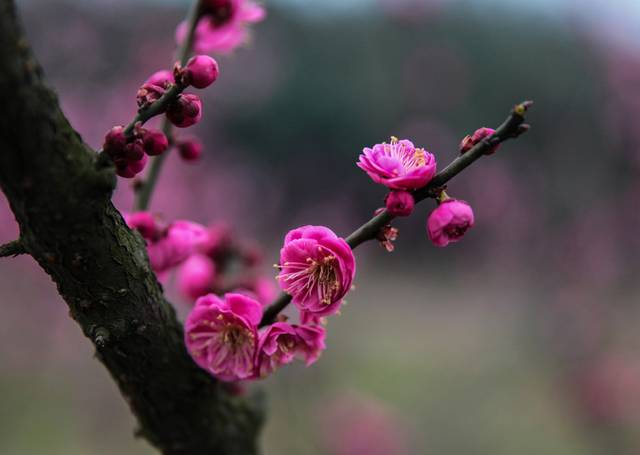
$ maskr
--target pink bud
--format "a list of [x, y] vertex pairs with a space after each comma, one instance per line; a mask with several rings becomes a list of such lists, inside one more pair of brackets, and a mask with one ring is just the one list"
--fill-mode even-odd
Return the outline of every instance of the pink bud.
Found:
[[142, 159], [145, 154], [143, 143], [141, 139], [135, 139], [125, 145], [125, 150], [124, 155], [125, 159], [130, 162], [134, 161], [138, 161]]
[[129, 168], [130, 167], [126, 164], [122, 165], [123, 164], [119, 163], [116, 166], [116, 174], [121, 177], [126, 178], [133, 178], [136, 174], [136, 172]]
[[138, 90], [136, 96], [136, 100], [137, 104], [140, 108], [144, 108], [150, 105], [156, 101], [164, 95], [165, 89], [160, 86], [151, 84], [145, 83]]
[[469, 228], [473, 227], [474, 223], [474, 215], [472, 209], [466, 202], [454, 199], [445, 199], [429, 216], [427, 226], [428, 235], [434, 245], [442, 247], [446, 246], [450, 243], [459, 241], [464, 235]]
[[218, 78], [219, 72], [219, 68], [215, 59], [206, 55], [198, 55], [193, 57], [188, 61], [184, 71], [184, 77], [183, 82], [187, 85], [191, 85], [196, 88], [201, 89], [205, 88], [212, 84]]
[[171, 123], [178, 127], [183, 128], [191, 126], [199, 122], [202, 116], [202, 104], [199, 98], [193, 94], [181, 94], [173, 103], [168, 106], [166, 114]]
[[143, 153], [142, 158], [138, 160], [129, 161], [125, 159], [120, 159], [115, 161], [116, 169], [116, 174], [124, 178], [132, 178], [143, 170], [148, 160], [148, 156]]
[[[472, 149], [476, 145], [484, 139], [489, 137], [495, 133], [494, 129], [484, 127], [476, 130], [473, 135], [469, 135], [465, 136], [461, 142], [459, 148], [460, 152], [464, 153]], [[499, 143], [484, 153], [488, 155], [494, 153], [498, 149], [499, 145]]]
[[151, 75], [144, 83], [147, 84], [158, 86], [165, 89], [171, 85], [175, 83], [174, 77], [171, 71], [167, 70], [159, 70]]
[[124, 134], [124, 126], [115, 126], [105, 135], [105, 141], [103, 145], [103, 151], [110, 157], [115, 160], [123, 155], [127, 140]]
[[169, 144], [167, 138], [164, 133], [158, 130], [152, 129], [145, 129], [142, 137], [144, 149], [147, 154], [151, 156], [161, 155], [167, 149]]
[[139, 173], [143, 170], [146, 165], [148, 161], [148, 156], [143, 154], [141, 159], [140, 160], [132, 161], [129, 163], [129, 169], [133, 171], [135, 174]]
[[196, 161], [201, 157], [203, 146], [201, 142], [195, 139], [189, 139], [182, 141], [178, 142], [177, 147], [179, 153], [182, 158], [186, 161]]
[[391, 215], [396, 216], [407, 216], [412, 213], [415, 203], [414, 199], [411, 193], [401, 190], [396, 190], [389, 192], [385, 199], [386, 208]]

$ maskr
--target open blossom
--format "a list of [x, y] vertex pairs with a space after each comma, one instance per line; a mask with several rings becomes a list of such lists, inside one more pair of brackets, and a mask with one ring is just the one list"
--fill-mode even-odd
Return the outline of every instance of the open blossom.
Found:
[[322, 226], [304, 226], [291, 231], [286, 235], [283, 248], [281, 248], [278, 280], [282, 289], [292, 295], [294, 304], [301, 310], [321, 316], [337, 313], [343, 298], [350, 289], [355, 273], [355, 259], [351, 249], [348, 244], [329, 229]]
[[296, 357], [304, 359], [307, 366], [315, 362], [325, 348], [325, 329], [319, 326], [305, 326], [291, 325], [285, 322], [276, 322], [261, 332], [256, 361], [256, 376], [265, 377], [281, 366], [292, 362]]
[[370, 148], [364, 148], [357, 165], [366, 172], [374, 182], [382, 184], [391, 189], [411, 191], [426, 185], [436, 173], [436, 160], [432, 154], [421, 148], [416, 148], [410, 140], [402, 140], [392, 137], [390, 143], [377, 144]]
[[[472, 135], [468, 135], [462, 140], [460, 144], [459, 149], [461, 153], [465, 153], [470, 150], [476, 145], [484, 139], [494, 134], [495, 130], [491, 128], [483, 127], [476, 130]], [[499, 144], [491, 148], [485, 153], [488, 155], [493, 153], [499, 148]]]
[[431, 241], [437, 246], [443, 247], [448, 245], [449, 243], [456, 242], [461, 239], [469, 228], [473, 227], [474, 223], [474, 215], [472, 209], [466, 202], [454, 199], [447, 199], [441, 203], [429, 216], [427, 224], [428, 235]]
[[204, 369], [217, 378], [224, 381], [233, 381], [247, 379], [254, 375], [254, 366], [258, 343], [257, 327], [262, 315], [262, 307], [258, 302], [242, 294], [230, 293], [221, 298], [211, 294], [199, 298], [187, 318], [185, 324], [185, 343], [189, 353], [198, 366]]
[[[195, 30], [193, 47], [196, 53], [206, 53], [211, 52], [228, 53], [247, 41], [248, 36], [247, 27], [249, 23], [259, 22], [265, 18], [265, 9], [251, 0], [202, 0], [201, 15]], [[187, 35], [187, 22], [181, 22], [176, 31], [176, 40], [181, 44]]]

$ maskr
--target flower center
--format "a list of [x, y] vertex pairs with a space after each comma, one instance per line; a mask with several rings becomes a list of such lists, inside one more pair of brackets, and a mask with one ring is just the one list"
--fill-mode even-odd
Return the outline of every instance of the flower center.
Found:
[[232, 0], [209, 0], [204, 4], [203, 9], [203, 13], [210, 15], [215, 25], [218, 26], [224, 25], [226, 23], [232, 18], [233, 14], [233, 4]]
[[247, 342], [249, 337], [246, 330], [238, 326], [234, 325], [230, 325], [226, 327], [223, 333], [223, 342], [229, 345], [233, 352], [235, 352], [242, 346]]
[[340, 284], [336, 267], [336, 258], [332, 255], [328, 255], [320, 259], [307, 258], [305, 262], [285, 262], [283, 266], [277, 266], [282, 269], [285, 268], [291, 271], [284, 273], [280, 273], [278, 277], [284, 280], [287, 284], [287, 289], [291, 294], [302, 297], [302, 300], [306, 300], [311, 296], [313, 292], [317, 293], [318, 300], [323, 304], [328, 305], [332, 303], [334, 295], [340, 290]]

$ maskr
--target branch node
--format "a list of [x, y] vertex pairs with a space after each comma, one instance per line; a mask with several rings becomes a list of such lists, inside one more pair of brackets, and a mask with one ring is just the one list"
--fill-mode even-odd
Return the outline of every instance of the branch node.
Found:
[[104, 348], [108, 344], [110, 336], [109, 330], [103, 327], [98, 327], [94, 330], [93, 339], [96, 346], [100, 349]]

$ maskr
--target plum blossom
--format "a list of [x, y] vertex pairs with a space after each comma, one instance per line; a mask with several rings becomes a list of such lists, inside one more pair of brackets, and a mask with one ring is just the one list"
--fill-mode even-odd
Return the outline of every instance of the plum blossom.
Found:
[[138, 230], [147, 243], [147, 251], [152, 268], [157, 273], [162, 273], [180, 264], [186, 260], [207, 242], [208, 233], [205, 227], [197, 223], [184, 220], [177, 220], [165, 227], [160, 225], [149, 212], [138, 212], [124, 215], [125, 220], [130, 228]]
[[258, 302], [242, 294], [229, 293], [222, 298], [209, 294], [198, 299], [188, 316], [185, 323], [185, 342], [188, 351], [196, 364], [217, 378], [223, 381], [235, 381], [251, 378], [254, 374], [254, 366], [258, 343], [257, 327], [262, 315], [262, 307]]
[[390, 143], [377, 144], [370, 148], [364, 148], [357, 165], [367, 173], [374, 182], [382, 184], [391, 189], [411, 191], [426, 185], [436, 173], [436, 161], [434, 156], [422, 148], [416, 148], [412, 142], [406, 139], [400, 140], [392, 136]]
[[296, 357], [304, 360], [308, 367], [315, 362], [325, 348], [325, 329], [319, 326], [291, 325], [285, 322], [277, 322], [264, 329], [260, 335], [256, 365], [256, 375], [263, 378], [281, 366], [292, 362]]
[[[195, 29], [193, 47], [196, 53], [228, 53], [246, 42], [248, 38], [247, 24], [261, 22], [265, 16], [264, 8], [251, 0], [203, 0], [201, 8], [201, 16]], [[176, 39], [178, 43], [182, 43], [186, 37], [187, 31], [187, 22], [182, 22], [176, 30]]]
[[280, 254], [279, 274], [277, 278], [282, 289], [293, 296], [292, 302], [301, 310], [320, 316], [333, 314], [338, 311], [344, 297], [351, 287], [356, 268], [355, 259], [351, 249], [344, 239], [340, 238], [328, 228], [321, 226], [311, 226], [307, 225], [290, 231], [286, 236]]
[[427, 229], [429, 237], [434, 245], [442, 247], [446, 246], [450, 243], [459, 241], [464, 235], [469, 228], [473, 227], [474, 223], [474, 215], [472, 209], [466, 202], [454, 199], [446, 199], [429, 215], [427, 223]]

